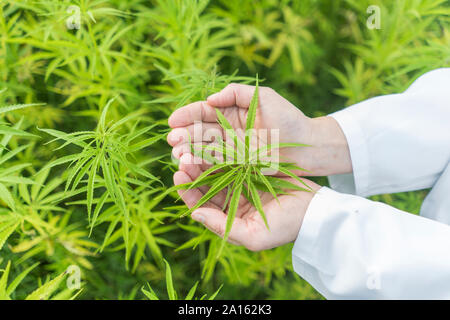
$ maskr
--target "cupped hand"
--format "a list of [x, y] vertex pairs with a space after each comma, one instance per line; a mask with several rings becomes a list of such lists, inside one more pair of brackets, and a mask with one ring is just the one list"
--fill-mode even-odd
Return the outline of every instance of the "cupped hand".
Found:
[[[310, 147], [283, 148], [279, 150], [280, 161], [292, 162], [309, 171], [295, 171], [299, 175], [324, 175], [351, 172], [351, 163], [346, 140], [336, 121], [330, 117], [324, 117], [312, 119], [306, 116], [296, 107], [272, 89], [267, 87], [259, 87], [259, 104], [256, 115], [255, 126], [259, 146], [269, 143], [268, 139], [271, 135], [271, 130], [276, 130], [279, 134], [279, 143], [298, 143], [310, 145]], [[167, 140], [173, 148], [173, 156], [178, 159], [185, 153], [190, 153], [190, 142], [205, 144], [209, 143], [219, 136], [226, 139], [224, 132], [218, 123], [215, 108], [221, 111], [242, 139], [245, 129], [248, 110], [255, 88], [254, 86], [232, 83], [221, 91], [208, 97], [207, 101], [201, 101], [190, 104], [175, 111], [168, 120], [170, 127], [174, 129], [169, 134]]]
[[[262, 218], [255, 208], [242, 195], [233, 224], [227, 240], [235, 245], [242, 245], [250, 250], [255, 251], [273, 248], [295, 240], [297, 236], [310, 201], [320, 186], [311, 181], [303, 179], [311, 188], [313, 192], [301, 191], [294, 191], [287, 195], [280, 195], [277, 202], [270, 193], [260, 192], [261, 199], [269, 227], [267, 228]], [[227, 217], [226, 213], [222, 210], [226, 195], [226, 188], [207, 203], [192, 213], [192, 218], [203, 224], [210, 230], [223, 238]], [[178, 185], [192, 182], [203, 172], [200, 164], [193, 164], [192, 154], [186, 153], [180, 157], [179, 170], [174, 175], [174, 184]], [[209, 188], [205, 186], [196, 189], [184, 190], [179, 190], [178, 193], [189, 208], [193, 207]], [[293, 183], [298, 183], [295, 179], [283, 178]]]

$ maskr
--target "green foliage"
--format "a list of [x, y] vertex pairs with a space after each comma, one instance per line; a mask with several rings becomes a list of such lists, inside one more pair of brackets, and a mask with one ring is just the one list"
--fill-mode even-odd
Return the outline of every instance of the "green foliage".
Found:
[[[167, 292], [169, 300], [178, 300], [179, 295], [177, 293], [174, 288], [172, 276], [172, 272], [169, 263], [165, 260], [164, 260], [166, 267], [166, 280]], [[198, 280], [194, 285], [189, 291], [183, 300], [191, 300], [195, 299], [199, 300], [203, 300], [207, 298], [207, 295], [205, 294], [199, 298], [194, 298], [198, 285]], [[160, 300], [156, 294], [149, 284], [147, 284], [148, 290], [144, 288], [141, 289], [145, 296], [150, 300]], [[208, 300], [214, 300], [217, 295], [222, 287], [222, 285], [218, 290], [209, 297]]]
[[[447, 0], [411, 1], [402, 0], [389, 3], [385, 1], [347, 1], [353, 11], [347, 13], [349, 28], [348, 32], [352, 35], [351, 42], [347, 41], [346, 45], [352, 54], [352, 58], [343, 61], [344, 70], [331, 69], [343, 88], [336, 89], [336, 93], [347, 98], [347, 103], [352, 104], [364, 99], [368, 95], [387, 94], [405, 89], [416, 77], [427, 71], [448, 65], [450, 53], [450, 45], [449, 24], [450, 8]], [[366, 16], [363, 14], [369, 5], [378, 5], [381, 10], [381, 23], [382, 33], [366, 28], [359, 30], [358, 26], [363, 23]], [[441, 37], [435, 37], [438, 33]]]
[[[48, 300], [50, 299], [55, 300], [68, 299], [73, 300], [82, 291], [72, 292], [75, 290], [65, 289], [61, 290], [60, 288], [62, 283], [67, 276], [63, 273], [55, 278], [47, 281], [24, 298], [27, 300]], [[23, 280], [38, 264], [37, 263], [28, 268], [21, 273], [8, 285], [8, 277], [10, 273], [11, 261], [8, 261], [6, 267], [3, 271], [2, 277], [0, 277], [0, 300], [11, 300], [11, 296], [17, 287]]]
[[[142, 112], [131, 113], [118, 121], [109, 125], [106, 122], [107, 111], [114, 100], [110, 100], [103, 109], [95, 131], [79, 131], [68, 134], [54, 129], [40, 129], [56, 138], [50, 142], [63, 139], [64, 143], [58, 150], [70, 144], [80, 147], [83, 151], [54, 160], [43, 168], [46, 169], [66, 163], [70, 163], [65, 186], [65, 193], [69, 190], [71, 194], [86, 190], [86, 201], [88, 220], [91, 231], [95, 225], [106, 221], [110, 224], [103, 243], [102, 250], [108, 243], [118, 222], [122, 223], [121, 234], [125, 244], [127, 263], [135, 242], [130, 243], [130, 224], [149, 233], [144, 222], [145, 218], [141, 213], [144, 208], [148, 210], [148, 202], [146, 207], [138, 207], [144, 204], [139, 202], [139, 198], [146, 194], [152, 194], [156, 191], [151, 184], [160, 180], [144, 168], [161, 157], [150, 158], [137, 163], [130, 161], [136, 151], [144, 149], [152, 145], [164, 136], [163, 134], [155, 135], [144, 139], [141, 137], [151, 131], [157, 124], [149, 125], [138, 128], [138, 120], [122, 134], [120, 132], [128, 122], [142, 116]], [[160, 251], [151, 235], [149, 235], [149, 247], [154, 247], [157, 258], [162, 258]], [[94, 194], [97, 188], [104, 189], [103, 194], [95, 201], [96, 206], [93, 212]], [[163, 213], [155, 213], [153, 218], [157, 219], [166, 217], [171, 215]], [[130, 218], [130, 210], [134, 206], [138, 206], [137, 214]], [[107, 210], [102, 210], [108, 203], [112, 203]], [[79, 188], [81, 182], [86, 186]], [[82, 179], [87, 175], [87, 180]]]
[[[317, 1], [267, 0], [250, 1], [228, 0], [109, 0], [0, 1], [0, 89], [0, 130], [0, 263], [4, 269], [0, 282], [0, 295], [5, 298], [23, 299], [35, 290], [33, 298], [73, 298], [77, 293], [64, 290], [64, 273], [70, 265], [80, 266], [84, 285], [82, 299], [144, 298], [146, 294], [161, 297], [167, 283], [184, 293], [199, 289], [210, 293], [221, 284], [220, 298], [240, 299], [291, 298], [317, 299], [320, 295], [292, 271], [289, 245], [258, 253], [228, 244], [190, 219], [179, 219], [187, 209], [176, 201], [175, 188], [171, 188], [174, 165], [170, 160], [170, 148], [163, 140], [169, 114], [182, 105], [205, 98], [232, 82], [250, 83], [255, 72], [265, 79], [265, 84], [278, 91], [310, 116], [323, 115], [375, 95], [400, 92], [422, 73], [435, 68], [450, 66], [450, 10], [445, 0], [384, 1], [329, 0]], [[196, 183], [210, 184], [218, 179], [248, 197], [259, 210], [257, 191], [272, 192], [274, 196], [293, 187], [263, 175], [250, 175], [244, 166], [219, 167]], [[405, 210], [417, 213], [425, 192], [375, 197]], [[366, 28], [368, 5], [378, 5], [381, 9], [381, 30]], [[250, 137], [234, 144], [242, 149], [235, 156], [251, 161]], [[70, 5], [78, 6], [80, 15], [79, 29], [68, 29], [66, 22], [75, 17]], [[165, 267], [164, 258], [172, 262], [172, 271]], [[230, 149], [229, 141], [222, 141], [220, 148]], [[153, 289], [138, 290], [151, 281]], [[237, 201], [230, 193], [228, 207]], [[261, 163], [250, 170], [263, 169]], [[254, 119], [253, 108], [248, 118]]]

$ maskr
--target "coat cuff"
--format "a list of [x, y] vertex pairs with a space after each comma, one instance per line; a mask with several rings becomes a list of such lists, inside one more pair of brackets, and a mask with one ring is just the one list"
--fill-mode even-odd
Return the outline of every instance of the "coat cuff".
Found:
[[[322, 251], [317, 249], [320, 245], [320, 240], [319, 233], [323, 232], [322, 228], [325, 221], [330, 218], [330, 210], [333, 204], [338, 193], [326, 187], [321, 187], [316, 193], [312, 199], [307, 209], [297, 238], [294, 244], [292, 252], [293, 256], [293, 261], [299, 261], [313, 266], [317, 266], [317, 254]], [[299, 268], [303, 269], [301, 265], [296, 266], [294, 262], [294, 269], [306, 279], [307, 277], [302, 270], [296, 270]]]
[[335, 190], [343, 193], [347, 193], [362, 196], [367, 196], [369, 193], [369, 173], [370, 163], [369, 154], [365, 137], [364, 132], [361, 127], [355, 114], [352, 110], [347, 108], [329, 115], [336, 120], [343, 131], [348, 143], [351, 158], [353, 173], [351, 174], [334, 175], [329, 177], [330, 186]]

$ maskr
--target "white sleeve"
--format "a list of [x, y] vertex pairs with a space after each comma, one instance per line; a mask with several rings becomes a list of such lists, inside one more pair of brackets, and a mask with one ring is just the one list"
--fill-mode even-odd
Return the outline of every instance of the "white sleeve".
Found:
[[384, 193], [390, 193], [423, 189], [432, 186], [446, 166], [450, 158], [450, 68], [442, 68], [427, 73], [420, 77], [403, 93], [376, 97], [359, 103], [330, 115], [335, 118], [341, 127], [348, 141], [353, 169], [353, 174], [330, 176], [329, 180], [332, 188], [337, 191], [365, 196]]
[[294, 270], [328, 299], [450, 299], [450, 226], [404, 212], [384, 204], [371, 201], [361, 197], [339, 193], [324, 186], [314, 196], [308, 208], [292, 253]]

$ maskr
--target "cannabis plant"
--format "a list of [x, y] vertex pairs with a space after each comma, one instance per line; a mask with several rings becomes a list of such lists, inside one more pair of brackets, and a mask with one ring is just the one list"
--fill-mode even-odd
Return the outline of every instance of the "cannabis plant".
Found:
[[[226, 189], [226, 196], [222, 210], [227, 209], [227, 220], [222, 244], [218, 252], [219, 256], [231, 230], [232, 224], [238, 209], [239, 199], [243, 196], [251, 203], [261, 216], [267, 228], [269, 228], [259, 192], [269, 192], [276, 200], [280, 194], [287, 194], [289, 190], [312, 191], [292, 170], [306, 171], [292, 162], [275, 162], [271, 156], [276, 149], [287, 147], [307, 147], [308, 145], [296, 143], [272, 143], [254, 148], [251, 143], [258, 106], [258, 79], [257, 77], [254, 93], [249, 106], [247, 115], [245, 137], [243, 142], [224, 115], [216, 107], [217, 120], [226, 134], [226, 139], [218, 138], [217, 144], [205, 146], [199, 151], [191, 142], [191, 151], [196, 157], [209, 161], [212, 165], [209, 169], [205, 170], [195, 181], [187, 185], [190, 189], [206, 185], [210, 187], [200, 200], [183, 215], [187, 215], [203, 205], [223, 190]], [[304, 188], [276, 176], [265, 176], [264, 171], [269, 169], [281, 173], [301, 183]], [[223, 157], [223, 161], [207, 154], [212, 151], [218, 153]], [[183, 184], [180, 188], [187, 186]]]
[[[65, 191], [75, 192], [77, 190], [86, 191], [86, 200], [82, 201], [87, 207], [87, 217], [91, 232], [95, 225], [102, 221], [109, 221], [110, 225], [106, 234], [102, 250], [105, 246], [119, 222], [123, 225], [122, 236], [124, 240], [128, 260], [135, 242], [134, 238], [130, 238], [129, 225], [142, 226], [139, 222], [134, 223], [133, 217], [130, 217], [131, 203], [135, 202], [135, 198], [142, 198], [147, 189], [154, 189], [153, 183], [161, 181], [145, 168], [163, 156], [152, 157], [137, 163], [134, 154], [137, 151], [152, 145], [162, 138], [164, 134], [153, 135], [146, 138], [141, 138], [158, 125], [156, 124], [146, 125], [139, 129], [137, 120], [125, 133], [120, 133], [125, 125], [130, 121], [142, 116], [142, 112], [134, 112], [113, 123], [107, 123], [107, 112], [115, 99], [111, 99], [103, 109], [95, 131], [82, 131], [67, 133], [52, 129], [40, 129], [56, 138], [49, 142], [60, 140], [65, 141], [57, 150], [72, 144], [80, 147], [81, 151], [55, 160], [46, 165], [44, 169], [50, 168], [64, 164], [69, 163], [68, 172], [65, 187]], [[94, 194], [97, 189], [103, 190], [101, 197], [96, 199], [94, 211]], [[113, 204], [108, 209], [102, 210], [109, 204]], [[106, 218], [113, 216], [112, 221]], [[83, 184], [83, 188], [78, 187]]]
[[[0, 250], [8, 238], [21, 224], [22, 221], [19, 215], [16, 214], [16, 203], [10, 189], [11, 185], [20, 184], [23, 188], [27, 185], [36, 183], [34, 181], [20, 175], [23, 169], [30, 166], [30, 163], [23, 163], [10, 166], [5, 166], [6, 162], [14, 157], [30, 146], [26, 144], [13, 150], [8, 150], [7, 145], [13, 137], [32, 138], [36, 136], [19, 129], [22, 123], [23, 118], [15, 126], [11, 126], [6, 122], [0, 122], [0, 132], [3, 136], [0, 142], [0, 199], [5, 203], [7, 208], [0, 208]], [[35, 105], [38, 104], [21, 104], [19, 105], [13, 105], [5, 106], [0, 108], [0, 115]]]
[[[223, 283], [221, 297], [234, 299], [295, 298], [316, 298], [320, 295], [292, 272], [291, 245], [256, 253], [239, 246], [230, 245], [191, 219], [177, 219], [188, 209], [175, 201], [178, 195], [170, 186], [176, 165], [170, 161], [170, 147], [161, 140], [167, 129], [167, 118], [177, 107], [201, 100], [232, 82], [251, 83], [254, 79], [246, 76], [259, 73], [266, 83], [311, 116], [322, 116], [348, 105], [380, 94], [401, 92], [421, 74], [431, 69], [450, 66], [449, 8], [446, 0], [327, 0], [317, 1], [269, 0], [248, 1], [236, 0], [64, 0], [16, 1], [0, 0], [0, 90], [0, 106], [15, 106], [0, 108], [0, 268], [5, 270], [10, 260], [9, 279], [35, 266], [14, 290], [5, 285], [9, 298], [24, 298], [49, 279], [55, 279], [73, 264], [80, 266], [86, 287], [84, 299], [113, 299], [136, 296], [143, 284], [164, 280], [165, 259], [173, 262], [173, 270], [189, 270], [182, 279], [176, 271], [174, 284], [180, 292], [189, 292], [197, 274], [201, 275], [201, 287], [210, 290]], [[274, 198], [304, 185], [291, 178], [296, 187], [279, 178], [294, 169], [287, 159], [276, 159], [276, 146], [256, 146], [257, 135], [252, 132], [247, 147], [245, 138], [236, 140], [231, 129], [224, 139], [202, 148], [194, 146], [194, 153], [216, 167], [188, 187], [211, 186], [209, 197], [219, 189], [228, 198], [222, 209], [229, 213], [229, 229], [237, 199], [247, 199], [264, 216], [260, 203], [263, 194]], [[381, 195], [376, 199], [412, 212], [418, 212], [426, 190], [402, 195]], [[378, 5], [381, 10], [381, 29], [370, 30], [366, 25], [368, 5]], [[60, 295], [55, 291], [51, 297], [70, 298], [73, 293]], [[44, 102], [46, 107], [30, 106], [34, 102]], [[48, 134], [57, 140], [47, 144]], [[229, 127], [219, 114], [223, 127]], [[154, 286], [155, 295], [163, 296]]]
[[[175, 291], [173, 281], [171, 268], [168, 262], [165, 259], [164, 261], [166, 269], [166, 282], [167, 292], [169, 300], [179, 300], [179, 294]], [[207, 298], [207, 293], [198, 298], [194, 297], [199, 283], [198, 280], [189, 291], [183, 300], [203, 300]], [[157, 295], [148, 282], [147, 285], [147, 289], [143, 288], [141, 289], [145, 296], [150, 300], [159, 300]], [[214, 300], [217, 295], [223, 286], [220, 286], [219, 289], [208, 298], [208, 300]]]
[[[60, 289], [62, 283], [67, 278], [67, 274], [62, 273], [55, 278], [48, 281], [36, 289], [24, 298], [27, 300], [46, 300], [50, 299], [55, 300], [74, 300], [81, 292], [82, 290]], [[22, 272], [8, 285], [8, 279], [11, 267], [11, 261], [8, 262], [0, 279], [0, 300], [10, 300], [16, 289], [24, 279], [33, 269], [37, 267], [38, 263], [37, 263], [26, 269]]]

